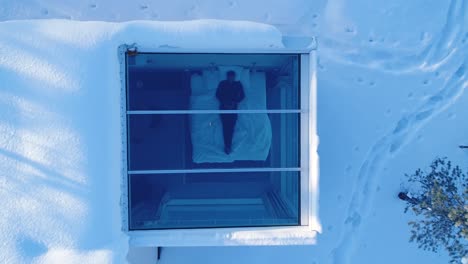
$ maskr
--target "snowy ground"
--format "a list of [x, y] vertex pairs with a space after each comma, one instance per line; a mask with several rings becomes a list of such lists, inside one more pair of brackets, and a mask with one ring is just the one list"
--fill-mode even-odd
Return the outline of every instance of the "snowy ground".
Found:
[[[328, 1], [249, 1], [245, 0], [217, 1], [124, 1], [117, 3], [109, 0], [93, 1], [26, 0], [22, 1], [0, 0], [0, 20], [63, 18], [67, 19], [119, 21], [136, 19], [181, 20], [200, 18], [251, 20], [276, 25], [283, 34], [291, 36], [319, 36], [318, 123], [320, 142], [320, 218], [324, 229], [315, 246], [267, 247], [165, 248], [160, 263], [331, 263], [335, 264], [398, 263], [447, 263], [447, 255], [424, 252], [408, 242], [409, 230], [406, 223], [411, 217], [403, 214], [403, 204], [394, 197], [404, 179], [403, 174], [428, 165], [435, 156], [446, 156], [463, 167], [467, 167], [468, 153], [456, 147], [468, 143], [467, 105], [468, 101], [468, 2], [463, 0], [439, 1], [332, 0]], [[65, 120], [55, 110], [60, 109], [67, 117], [91, 91], [81, 91], [79, 80], [63, 74], [54, 65], [75, 69], [80, 69], [80, 63], [62, 65], [60, 60], [43, 64], [38, 75], [31, 76], [49, 84], [39, 91], [29, 91], [27, 81], [20, 77], [44, 58], [55, 55], [54, 45], [39, 44], [16, 28], [16, 38], [8, 32], [9, 24], [0, 23], [0, 132], [0, 167], [1, 197], [12, 211], [1, 212], [0, 230], [10, 230], [0, 240], [2, 246], [1, 261], [9, 263], [39, 261], [50, 262], [63, 256], [75, 258], [78, 263], [116, 261], [125, 249], [125, 245], [113, 245], [111, 241], [123, 241], [112, 232], [112, 226], [88, 226], [87, 201], [100, 190], [87, 190], [88, 184], [97, 188], [107, 188], [103, 183], [93, 184], [84, 175], [112, 175], [119, 168], [102, 168], [97, 163], [105, 154], [111, 160], [116, 158], [112, 142], [104, 140], [112, 129], [119, 129], [117, 119], [108, 120], [105, 126], [96, 122], [97, 131], [81, 129], [87, 121], [80, 118]], [[106, 102], [89, 101], [88, 115], [108, 116], [119, 106]], [[85, 52], [95, 44], [87, 43], [80, 54], [60, 54], [73, 62], [69, 56], [89, 56], [85, 59], [90, 63], [93, 55]], [[78, 41], [62, 38], [58, 35], [50, 35], [51, 40], [73, 45]], [[53, 214], [41, 209], [43, 202], [62, 209]], [[78, 228], [69, 225], [73, 219], [64, 219], [63, 214], [86, 222]], [[94, 68], [83, 70], [82, 75], [90, 74], [101, 66], [97, 62]], [[22, 65], [15, 64], [14, 55], [30, 62]], [[96, 149], [96, 143], [103, 139], [107, 147], [103, 150]], [[19, 198], [13, 202], [5, 198], [12, 194]], [[99, 36], [107, 39], [107, 27]], [[71, 230], [63, 236], [57, 229]], [[103, 98], [106, 90], [96, 90]], [[97, 82], [94, 87], [110, 85]], [[35, 216], [41, 221], [33, 221], [28, 217]], [[88, 141], [79, 141], [83, 133]], [[84, 34], [83, 39], [97, 37]], [[21, 255], [22, 259], [9, 257]]]

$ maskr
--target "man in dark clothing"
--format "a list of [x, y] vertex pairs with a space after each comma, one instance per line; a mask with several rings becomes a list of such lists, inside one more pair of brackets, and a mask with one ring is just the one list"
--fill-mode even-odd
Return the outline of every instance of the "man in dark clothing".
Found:
[[[227, 71], [227, 79], [220, 82], [217, 89], [216, 96], [220, 103], [219, 110], [236, 110], [239, 102], [243, 100], [245, 96], [244, 92], [243, 87], [240, 81], [235, 81], [236, 75], [234, 71]], [[227, 114], [219, 114], [223, 125], [224, 146], [225, 146], [224, 150], [226, 154], [230, 154], [232, 150], [232, 141], [235, 125], [237, 121], [237, 114], [233, 113]]]

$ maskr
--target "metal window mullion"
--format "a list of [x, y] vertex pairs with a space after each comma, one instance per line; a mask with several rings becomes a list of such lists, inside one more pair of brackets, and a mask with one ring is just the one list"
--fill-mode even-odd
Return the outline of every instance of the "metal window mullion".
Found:
[[137, 115], [160, 114], [221, 114], [225, 113], [240, 114], [247, 113], [245, 114], [276, 113], [280, 113], [278, 114], [287, 113], [285, 114], [292, 113], [300, 113], [304, 111], [297, 109], [265, 109], [263, 110], [131, 110], [127, 111], [127, 115]]
[[310, 216], [309, 179], [310, 170], [309, 155], [310, 142], [309, 133], [310, 120], [311, 116], [310, 109], [310, 95], [309, 91], [310, 83], [309, 77], [310, 71], [309, 61], [311, 57], [308, 55], [301, 55], [300, 66], [300, 88], [301, 108], [306, 111], [300, 115], [301, 129], [300, 137], [301, 141], [301, 167], [304, 168], [301, 172], [300, 179], [300, 193], [301, 217], [300, 221], [302, 226], [308, 225]]
[[134, 170], [128, 171], [128, 174], [134, 175], [137, 174], [166, 174], [197, 173], [214, 173], [245, 172], [273, 172], [296, 171], [301, 171], [301, 167], [294, 167], [290, 168], [244, 168], [222, 169], [183, 169], [177, 170], [178, 169], [163, 170]]

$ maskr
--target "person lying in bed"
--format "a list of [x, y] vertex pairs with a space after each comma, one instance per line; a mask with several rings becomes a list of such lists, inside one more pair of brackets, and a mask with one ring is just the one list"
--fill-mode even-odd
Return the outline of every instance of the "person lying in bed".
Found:
[[[226, 80], [221, 81], [218, 86], [216, 93], [216, 96], [220, 103], [219, 110], [236, 110], [238, 106], [239, 102], [243, 100], [245, 96], [244, 92], [243, 87], [240, 81], [235, 81], [236, 73], [233, 71], [228, 71], [226, 75]], [[220, 114], [221, 121], [223, 126], [224, 150], [226, 154], [230, 154], [232, 150], [232, 141], [234, 130], [237, 120], [237, 114], [231, 113], [227, 114]]]

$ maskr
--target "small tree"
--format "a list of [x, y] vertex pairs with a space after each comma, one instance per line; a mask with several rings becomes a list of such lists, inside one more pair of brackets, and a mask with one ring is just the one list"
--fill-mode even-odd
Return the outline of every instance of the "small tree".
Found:
[[400, 193], [399, 197], [407, 202], [405, 213], [410, 209], [416, 214], [417, 220], [408, 222], [412, 229], [410, 241], [418, 244], [421, 249], [437, 252], [442, 246], [448, 251], [450, 258], [450, 263], [459, 263], [462, 258], [468, 255], [468, 176], [457, 166], [453, 167], [450, 161], [445, 158], [437, 158], [432, 163], [429, 171], [424, 171], [420, 169], [416, 170], [415, 173], [410, 175], [406, 174], [410, 183], [414, 186], [416, 191], [414, 195], [406, 195], [406, 193]]

